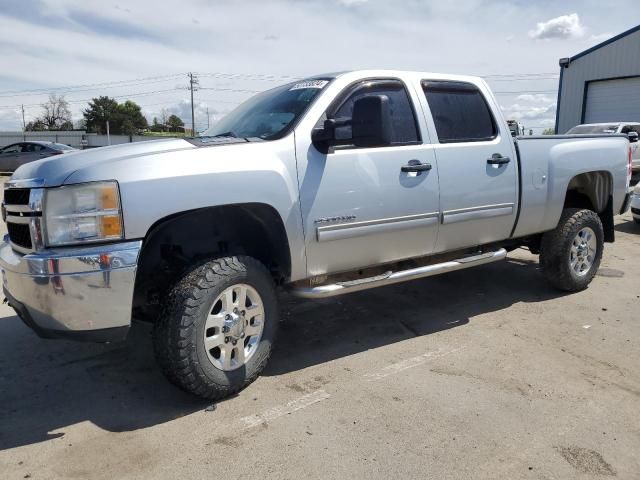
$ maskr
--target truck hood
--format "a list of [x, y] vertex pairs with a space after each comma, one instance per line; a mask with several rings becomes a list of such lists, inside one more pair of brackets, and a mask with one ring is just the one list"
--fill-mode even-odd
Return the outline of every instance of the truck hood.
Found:
[[130, 143], [75, 152], [63, 155], [50, 157], [26, 164], [18, 168], [11, 177], [12, 180], [43, 179], [45, 187], [61, 186], [72, 174], [78, 170], [111, 162], [121, 161], [127, 159], [134, 160], [139, 157], [160, 153], [198, 148], [184, 139], [164, 139]]

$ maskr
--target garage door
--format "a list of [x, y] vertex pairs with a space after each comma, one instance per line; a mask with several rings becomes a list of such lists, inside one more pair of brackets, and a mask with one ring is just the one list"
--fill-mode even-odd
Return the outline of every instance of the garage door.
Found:
[[584, 123], [593, 123], [619, 121], [640, 121], [640, 76], [627, 79], [609, 80], [592, 82], [588, 83], [585, 111]]

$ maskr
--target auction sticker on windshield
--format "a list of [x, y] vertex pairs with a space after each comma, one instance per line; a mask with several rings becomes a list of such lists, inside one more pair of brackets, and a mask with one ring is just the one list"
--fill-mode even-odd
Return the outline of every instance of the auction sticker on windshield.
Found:
[[310, 81], [306, 81], [294, 84], [289, 90], [290, 91], [312, 88], [321, 89], [329, 83], [327, 80], [312, 80]]

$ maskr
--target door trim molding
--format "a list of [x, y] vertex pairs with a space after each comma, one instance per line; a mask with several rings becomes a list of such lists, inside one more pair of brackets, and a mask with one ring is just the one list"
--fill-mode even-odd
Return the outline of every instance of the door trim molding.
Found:
[[358, 237], [373, 234], [424, 227], [437, 224], [440, 216], [439, 212], [430, 212], [427, 213], [387, 218], [365, 221], [345, 223], [316, 227], [317, 242], [325, 242]]
[[500, 204], [486, 205], [474, 207], [459, 209], [444, 211], [442, 217], [442, 223], [446, 225], [459, 222], [484, 218], [488, 218], [513, 214], [515, 203], [504, 203]]

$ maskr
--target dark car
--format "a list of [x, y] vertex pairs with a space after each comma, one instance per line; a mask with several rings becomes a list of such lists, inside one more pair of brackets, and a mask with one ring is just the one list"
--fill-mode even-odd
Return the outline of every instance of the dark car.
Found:
[[72, 147], [63, 144], [43, 141], [26, 141], [6, 146], [0, 149], [0, 172], [12, 172], [22, 165], [39, 159], [55, 155], [68, 153], [77, 150]]

